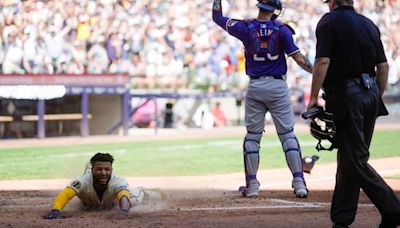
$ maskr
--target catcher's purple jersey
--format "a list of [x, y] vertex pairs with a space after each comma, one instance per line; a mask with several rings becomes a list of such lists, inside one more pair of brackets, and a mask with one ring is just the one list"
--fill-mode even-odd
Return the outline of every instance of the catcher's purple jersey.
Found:
[[275, 22], [269, 21], [252, 20], [252, 22], [260, 40], [267, 40], [273, 31], [268, 28], [275, 27], [278, 23], [283, 25], [278, 28], [279, 35], [277, 39], [277, 45], [279, 50], [277, 55], [272, 55], [269, 53], [261, 51], [253, 52], [251, 48], [252, 42], [251, 42], [249, 26], [244, 20], [231, 19], [222, 15], [222, 11], [213, 10], [213, 20], [231, 35], [241, 40], [245, 48], [246, 68], [246, 73], [251, 77], [257, 77], [269, 75], [279, 76], [287, 74], [287, 67], [285, 54], [289, 55], [289, 56], [299, 51], [299, 49], [294, 42], [292, 35], [288, 27], [280, 22], [276, 21]]

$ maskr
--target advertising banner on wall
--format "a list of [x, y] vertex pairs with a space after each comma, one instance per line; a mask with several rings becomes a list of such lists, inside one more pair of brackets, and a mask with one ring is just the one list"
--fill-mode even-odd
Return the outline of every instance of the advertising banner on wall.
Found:
[[78, 95], [83, 93], [92, 94], [123, 94], [128, 90], [127, 86], [129, 82], [129, 76], [124, 74], [104, 74], [94, 75], [90, 74], [76, 75], [24, 75], [11, 74], [7, 75], [0, 75], [0, 98], [17, 99], [26, 99], [37, 100], [41, 99], [46, 100], [58, 98], [68, 95]]

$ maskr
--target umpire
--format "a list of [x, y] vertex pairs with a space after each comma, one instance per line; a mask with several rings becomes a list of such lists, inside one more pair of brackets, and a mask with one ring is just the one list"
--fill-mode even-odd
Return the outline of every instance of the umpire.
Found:
[[369, 155], [369, 149], [377, 116], [388, 114], [383, 104], [381, 97], [386, 87], [389, 69], [380, 36], [380, 32], [376, 25], [369, 19], [355, 12], [353, 5], [353, 0], [325, 0], [331, 11], [322, 17], [317, 26], [316, 31], [317, 42], [315, 67], [313, 73], [310, 104], [309, 102], [307, 109], [318, 105], [317, 99], [320, 88], [323, 87], [326, 97], [326, 110], [333, 113], [335, 117], [336, 131], [335, 141], [338, 149], [337, 162], [336, 184], [332, 201], [331, 212], [331, 218], [333, 222], [333, 227], [347, 227], [354, 222], [361, 188], [378, 209], [382, 217], [380, 227], [395, 227], [400, 225], [400, 201], [393, 190], [389, 187], [381, 177], [368, 163]]

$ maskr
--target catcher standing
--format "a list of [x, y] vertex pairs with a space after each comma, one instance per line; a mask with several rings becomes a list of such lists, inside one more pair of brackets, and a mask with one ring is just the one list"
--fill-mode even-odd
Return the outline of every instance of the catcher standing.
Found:
[[259, 0], [257, 6], [259, 10], [257, 19], [249, 19], [241, 20], [233, 19], [223, 16], [221, 0], [214, 0], [212, 12], [213, 20], [231, 35], [241, 40], [245, 48], [246, 72], [250, 79], [245, 100], [245, 118], [247, 133], [243, 143], [246, 186], [241, 189], [242, 194], [247, 197], [257, 197], [260, 185], [256, 176], [258, 172], [260, 143], [264, 130], [265, 116], [267, 112], [271, 113], [289, 168], [293, 175], [292, 186], [297, 197], [304, 198], [308, 196], [308, 192], [303, 175], [300, 145], [294, 133], [294, 121], [293, 110], [286, 81], [287, 68], [285, 55], [292, 57], [300, 67], [311, 73], [312, 65], [295, 44], [292, 36], [294, 32], [288, 25], [278, 20], [274, 10], [282, 10], [282, 3], [278, 0]]
[[388, 114], [384, 106], [381, 98], [386, 87], [389, 67], [386, 58], [378, 27], [369, 19], [357, 13], [353, 8], [354, 0], [325, 0], [329, 7], [330, 12], [324, 15], [319, 22], [316, 29], [317, 44], [316, 49], [316, 58], [312, 84], [310, 102], [307, 107], [307, 110], [317, 105], [317, 99], [320, 88], [323, 87], [326, 95], [326, 110], [334, 115], [334, 121], [336, 128], [335, 144], [338, 148], [336, 182], [331, 209], [331, 218], [334, 223], [333, 227], [348, 227], [355, 219], [361, 188], [377, 208], [382, 216], [380, 227], [389, 228], [400, 226], [400, 201], [395, 192], [391, 189], [377, 172], [372, 168], [368, 162], [370, 154], [369, 149], [377, 116]]
[[97, 153], [91, 158], [90, 162], [85, 171], [84, 175], [78, 177], [74, 180], [54, 199], [52, 211], [43, 217], [46, 219], [50, 219], [65, 218], [61, 213], [61, 211], [74, 196], [78, 196], [86, 209], [93, 210], [111, 209], [117, 204], [119, 204], [119, 210], [122, 215], [127, 215], [130, 209], [132, 204], [137, 205], [147, 201], [151, 197], [156, 199], [156, 193], [160, 198], [164, 197], [162, 193], [157, 191], [150, 191], [139, 188], [129, 188], [128, 183], [125, 179], [112, 173], [112, 164], [114, 160], [110, 154], [106, 153]]

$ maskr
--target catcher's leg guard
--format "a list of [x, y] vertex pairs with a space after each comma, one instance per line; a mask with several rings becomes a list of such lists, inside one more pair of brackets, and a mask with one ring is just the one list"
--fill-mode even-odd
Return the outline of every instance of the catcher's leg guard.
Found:
[[278, 133], [279, 138], [282, 144], [282, 148], [283, 148], [288, 166], [292, 173], [293, 177], [292, 186], [294, 189], [296, 196], [303, 198], [307, 197], [308, 192], [306, 186], [303, 174], [302, 159], [300, 146], [296, 137], [294, 134], [292, 130], [282, 133]]
[[244, 160], [245, 171], [246, 179], [246, 185], [248, 188], [251, 184], [255, 184], [259, 185], [259, 183], [256, 177], [259, 165], [259, 159], [260, 141], [262, 136], [262, 132], [260, 133], [252, 133], [248, 132], [244, 140], [243, 146]]

